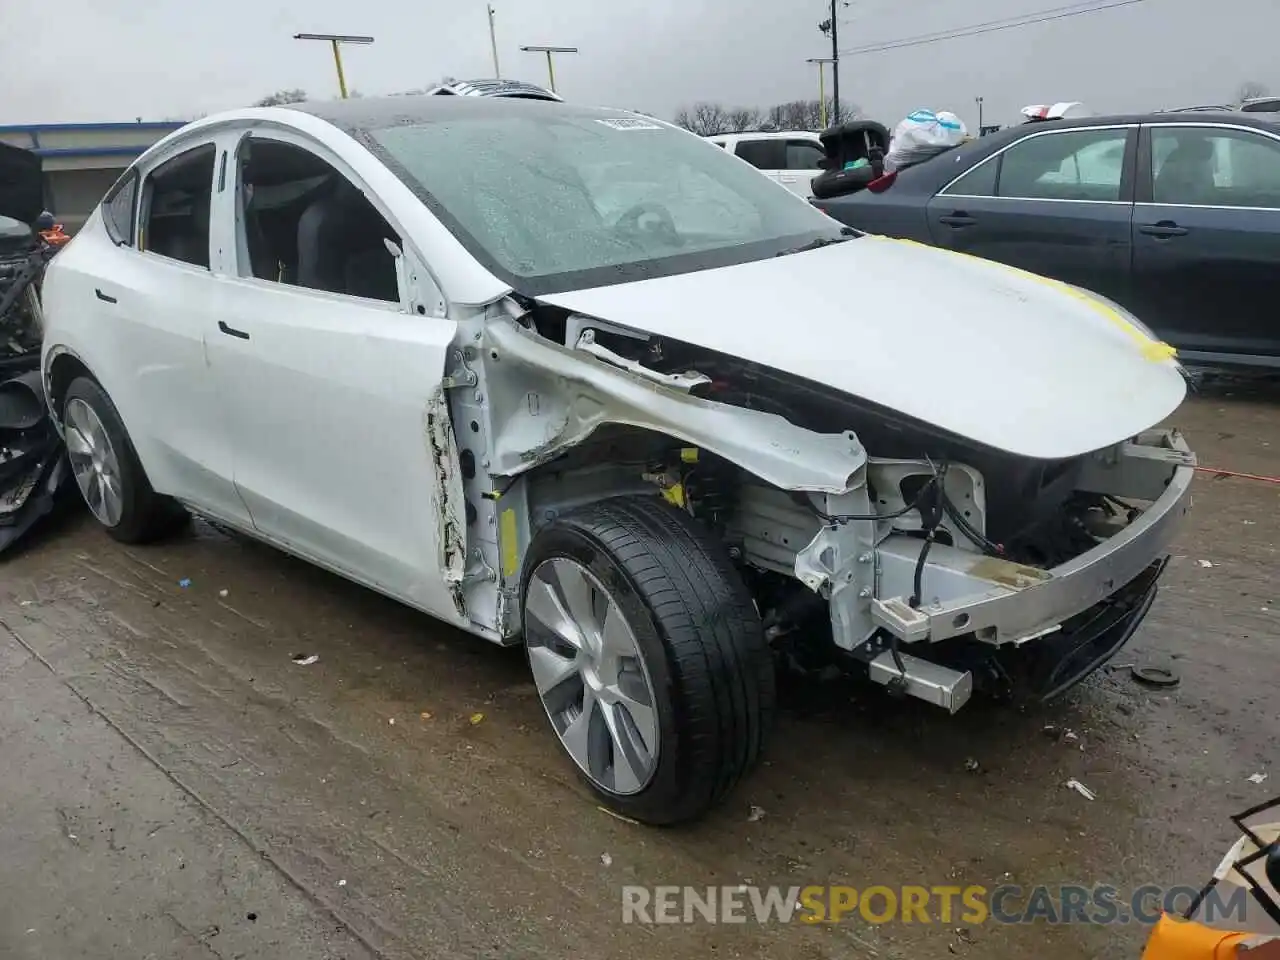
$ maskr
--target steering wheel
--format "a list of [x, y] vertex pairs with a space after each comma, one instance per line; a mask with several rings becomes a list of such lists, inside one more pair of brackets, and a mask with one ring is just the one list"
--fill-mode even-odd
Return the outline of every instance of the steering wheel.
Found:
[[671, 246], [682, 246], [684, 241], [680, 235], [672, 215], [668, 209], [660, 203], [649, 201], [643, 201], [629, 208], [618, 217], [614, 224], [615, 228], [621, 229], [638, 236], [651, 236]]

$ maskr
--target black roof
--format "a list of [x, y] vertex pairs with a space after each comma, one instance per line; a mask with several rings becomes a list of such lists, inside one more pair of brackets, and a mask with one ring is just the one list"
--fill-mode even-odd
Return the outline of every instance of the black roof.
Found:
[[421, 94], [351, 98], [343, 100], [304, 102], [284, 105], [288, 108], [312, 114], [346, 131], [370, 130], [399, 125], [432, 122], [481, 115], [497, 117], [555, 114], [565, 116], [596, 117], [633, 116], [629, 111], [578, 106], [555, 101], [510, 97], [478, 96], [441, 96]]
[[985, 138], [1006, 137], [1013, 139], [1025, 134], [1028, 128], [1060, 129], [1128, 124], [1168, 122], [1185, 123], [1228, 123], [1274, 130], [1280, 126], [1280, 118], [1270, 118], [1268, 113], [1244, 113], [1233, 110], [1192, 109], [1134, 114], [1125, 114], [1049, 120], [1015, 124]]

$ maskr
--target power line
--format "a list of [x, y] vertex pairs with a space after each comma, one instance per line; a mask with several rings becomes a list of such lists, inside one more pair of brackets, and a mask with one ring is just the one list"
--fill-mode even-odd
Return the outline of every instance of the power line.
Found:
[[841, 55], [857, 55], [924, 45], [953, 39], [970, 37], [994, 32], [1064, 19], [1142, 3], [1147, 0], [1112, 0], [1106, 3], [1094, 4], [1082, 8], [1080, 3], [1027, 14], [1019, 18], [1007, 18], [934, 33], [840, 50]]

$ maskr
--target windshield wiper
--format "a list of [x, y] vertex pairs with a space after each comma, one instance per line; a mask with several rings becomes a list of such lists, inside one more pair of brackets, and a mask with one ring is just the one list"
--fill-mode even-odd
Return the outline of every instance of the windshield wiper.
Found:
[[784, 250], [774, 256], [778, 257], [805, 252], [844, 242], [860, 235], [857, 231], [849, 227], [844, 227], [840, 229], [841, 237], [827, 237], [819, 238], [797, 247]]

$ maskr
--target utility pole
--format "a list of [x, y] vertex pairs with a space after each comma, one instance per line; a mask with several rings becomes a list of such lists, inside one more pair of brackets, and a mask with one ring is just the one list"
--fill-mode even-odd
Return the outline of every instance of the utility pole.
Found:
[[838, 18], [837, 14], [838, 0], [831, 0], [831, 31], [833, 74], [833, 126], [840, 124], [840, 92], [838, 26]]
[[819, 87], [819, 106], [820, 126], [825, 130], [828, 126], [828, 118], [827, 103], [825, 91], [825, 68], [827, 64], [836, 62], [831, 58], [809, 58], [806, 62], [818, 65]]
[[374, 42], [374, 38], [370, 36], [299, 33], [294, 35], [294, 39], [328, 41], [331, 45], [341, 98], [348, 99], [348, 93], [340, 51], [340, 43], [370, 44]]
[[575, 47], [553, 46], [521, 46], [519, 50], [526, 52], [545, 53], [551, 93], [556, 93], [555, 75], [553, 61], [553, 54], [560, 53], [578, 53], [579, 49]]
[[496, 40], [495, 17], [495, 11], [492, 4], [487, 4], [487, 11], [495, 79], [501, 79], [498, 51]]

